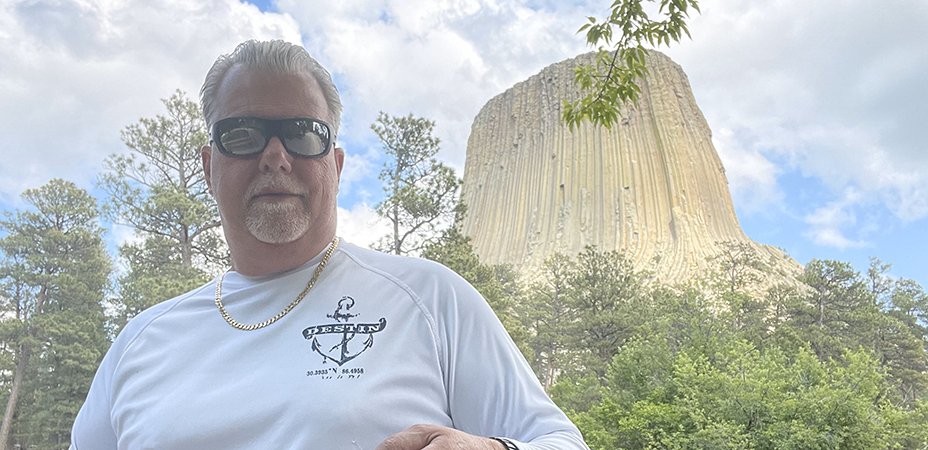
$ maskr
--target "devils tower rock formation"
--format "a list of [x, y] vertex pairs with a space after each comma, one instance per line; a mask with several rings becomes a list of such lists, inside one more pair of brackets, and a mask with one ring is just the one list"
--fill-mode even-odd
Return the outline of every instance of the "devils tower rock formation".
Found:
[[650, 75], [640, 82], [641, 96], [636, 106], [623, 109], [623, 118], [609, 130], [586, 122], [572, 132], [561, 122], [561, 99], [575, 100], [581, 95], [573, 85], [573, 67], [593, 61], [592, 53], [550, 66], [489, 101], [476, 116], [468, 142], [462, 198], [469, 208], [461, 229], [471, 238], [476, 252], [484, 263], [509, 263], [525, 272], [533, 272], [554, 251], [574, 257], [587, 245], [626, 253], [639, 269], [651, 269], [662, 282], [684, 282], [701, 274], [708, 266], [706, 258], [720, 253], [719, 241], [746, 242], [776, 271], [794, 272], [800, 265], [775, 248], [754, 243], [744, 235], [735, 214], [722, 162], [712, 144], [709, 126], [698, 108], [683, 69], [664, 55], [651, 51], [647, 60]]

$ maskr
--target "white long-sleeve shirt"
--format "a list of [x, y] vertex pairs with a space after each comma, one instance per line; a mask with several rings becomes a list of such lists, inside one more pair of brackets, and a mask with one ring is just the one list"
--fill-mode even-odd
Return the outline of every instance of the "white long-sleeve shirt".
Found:
[[[416, 423], [443, 425], [477, 435], [510, 438], [522, 449], [587, 449], [577, 429], [550, 400], [493, 312], [475, 289], [447, 268], [429, 261], [392, 256], [343, 243], [335, 251], [314, 288], [298, 307], [274, 324], [252, 332], [235, 329], [222, 318], [215, 304], [215, 282], [149, 309], [130, 321], [104, 358], [73, 428], [71, 450], [108, 450], [319, 449], [372, 450], [385, 438]], [[222, 284], [222, 302], [231, 316], [241, 323], [259, 323], [279, 313], [303, 290], [321, 258], [321, 254], [305, 264], [286, 272], [254, 278], [229, 272]]]

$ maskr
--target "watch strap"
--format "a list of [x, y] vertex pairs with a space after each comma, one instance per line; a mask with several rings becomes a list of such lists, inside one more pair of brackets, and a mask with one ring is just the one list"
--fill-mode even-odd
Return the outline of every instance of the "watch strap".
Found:
[[491, 437], [489, 438], [499, 442], [502, 443], [507, 450], [519, 450], [517, 446], [511, 441], [509, 439], [496, 437]]

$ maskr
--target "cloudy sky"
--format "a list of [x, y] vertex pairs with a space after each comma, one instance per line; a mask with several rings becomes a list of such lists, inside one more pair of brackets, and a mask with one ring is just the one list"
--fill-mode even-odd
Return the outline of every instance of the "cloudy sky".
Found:
[[[340, 234], [361, 245], [371, 242], [383, 229], [369, 209], [382, 195], [376, 176], [382, 161], [370, 126], [380, 110], [395, 115], [413, 114], [435, 120], [442, 145], [441, 159], [462, 172], [470, 123], [484, 102], [546, 66], [589, 50], [575, 30], [590, 16], [604, 16], [611, 1], [497, 0], [179, 0], [0, 0], [0, 153], [0, 209], [23, 208], [18, 194], [60, 176], [92, 191], [105, 156], [126, 151], [118, 133], [129, 124], [162, 112], [161, 100], [180, 87], [193, 99], [211, 62], [243, 40], [277, 38], [300, 43], [332, 71], [346, 107], [339, 139], [348, 154], [340, 197]], [[928, 62], [928, 0], [776, 0], [701, 0], [702, 14], [691, 18], [693, 39], [663, 50], [686, 70], [698, 102], [712, 128], [716, 146], [726, 166], [736, 210], [747, 234], [759, 242], [781, 247], [803, 264], [812, 258], [847, 260], [863, 271], [872, 255], [894, 264], [892, 273], [928, 284]], [[109, 235], [116, 242], [127, 234], [117, 229]]]

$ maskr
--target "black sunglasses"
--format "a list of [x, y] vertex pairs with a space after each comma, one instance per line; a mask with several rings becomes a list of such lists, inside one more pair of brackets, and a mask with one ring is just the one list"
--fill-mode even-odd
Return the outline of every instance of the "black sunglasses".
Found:
[[294, 118], [273, 120], [255, 117], [233, 117], [220, 120], [213, 124], [211, 131], [211, 138], [216, 144], [221, 153], [228, 156], [245, 157], [262, 153], [274, 135], [278, 137], [289, 154], [302, 157], [317, 158], [325, 156], [334, 144], [331, 126], [325, 122], [309, 118]]

